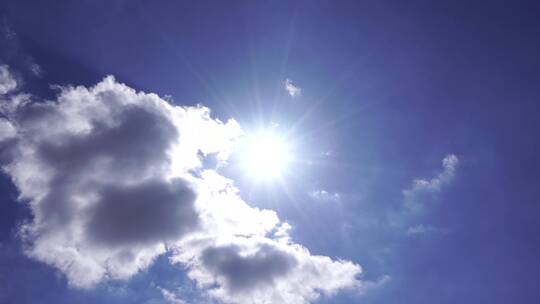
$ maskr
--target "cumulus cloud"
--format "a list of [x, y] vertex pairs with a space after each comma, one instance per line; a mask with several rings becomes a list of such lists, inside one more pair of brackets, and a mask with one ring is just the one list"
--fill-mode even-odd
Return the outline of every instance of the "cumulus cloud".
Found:
[[[308, 249], [291, 241], [288, 233], [289, 225], [281, 221], [274, 211], [252, 207], [242, 199], [233, 181], [203, 167], [205, 157], [211, 155], [225, 163], [243, 132], [234, 119], [224, 123], [211, 117], [209, 109], [202, 107], [185, 107], [174, 105], [154, 94], [136, 91], [109, 76], [93, 87], [61, 87], [56, 100], [46, 101], [26, 95], [11, 96], [0, 108], [5, 119], [0, 122], [12, 131], [2, 131], [9, 140], [0, 140], [2, 168], [11, 178], [20, 193], [20, 200], [30, 206], [34, 217], [22, 225], [20, 234], [26, 244], [25, 253], [30, 257], [59, 269], [73, 287], [90, 288], [108, 279], [126, 279], [150, 265], [158, 255], [169, 251], [171, 263], [180, 263], [185, 266], [188, 276], [213, 297], [226, 303], [307, 303], [316, 299], [322, 294], [331, 295], [343, 288], [361, 287], [360, 266], [351, 262], [311, 254]], [[174, 294], [161, 290], [164, 297], [175, 303]]]
[[331, 193], [325, 190], [315, 190], [310, 193], [311, 197], [317, 200], [326, 201], [331, 201], [336, 202], [340, 201], [341, 197], [339, 193], [335, 192], [336, 193]]
[[295, 97], [300, 96], [302, 92], [301, 88], [294, 84], [292, 80], [288, 79], [285, 80], [285, 85], [284, 87], [285, 89], [291, 97]]
[[[107, 278], [121, 279], [127, 278], [150, 264], [156, 256], [164, 252], [166, 242], [172, 242], [199, 227], [199, 220], [195, 205], [196, 193], [189, 176], [170, 176], [173, 153], [183, 145], [177, 125], [184, 118], [198, 113], [201, 120], [211, 128], [213, 124], [224, 124], [209, 119], [203, 109], [174, 108], [154, 94], [138, 93], [109, 77], [93, 88], [75, 87], [64, 87], [56, 101], [29, 102], [21, 104], [5, 114], [16, 128], [18, 138], [10, 146], [12, 159], [2, 167], [19, 189], [21, 200], [29, 201], [33, 214], [33, 220], [24, 226], [21, 232], [28, 244], [26, 252], [29, 256], [54, 266], [64, 272], [73, 286], [90, 287]], [[193, 147], [186, 143], [189, 149], [203, 149], [206, 147]]]
[[453, 154], [448, 154], [442, 161], [443, 170], [438, 175], [431, 179], [416, 179], [414, 180], [411, 188], [403, 190], [403, 194], [406, 206], [410, 209], [418, 209], [420, 206], [420, 197], [427, 194], [433, 194], [439, 192], [443, 186], [451, 182], [455, 175], [455, 172], [459, 163], [458, 157]]
[[355, 288], [361, 284], [357, 277], [361, 272], [361, 267], [349, 261], [333, 260], [324, 256], [316, 256], [311, 254], [308, 249], [291, 241], [288, 232], [290, 225], [280, 221], [275, 212], [250, 207], [240, 198], [238, 189], [234, 187], [233, 181], [219, 175], [215, 171], [205, 170], [201, 175], [205, 182], [206, 191], [200, 191], [200, 201], [203, 212], [202, 219], [207, 230], [203, 233], [195, 233], [179, 242], [175, 248], [171, 261], [188, 265], [188, 276], [208, 291], [210, 295], [227, 303], [308, 303], [318, 298], [321, 293], [331, 295], [341, 288]]
[[0, 95], [6, 94], [16, 89], [17, 87], [17, 82], [13, 76], [10, 72], [8, 66], [4, 65], [0, 65]]

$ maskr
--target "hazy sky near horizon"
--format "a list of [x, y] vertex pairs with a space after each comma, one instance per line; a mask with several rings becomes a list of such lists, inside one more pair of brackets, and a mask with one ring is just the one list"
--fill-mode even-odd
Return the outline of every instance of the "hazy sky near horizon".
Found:
[[54, 1], [0, 0], [0, 287], [0, 303], [296, 303], [534, 303], [539, 296], [535, 275], [540, 271], [539, 177], [540, 43], [540, 5], [533, 1], [186, 1]]

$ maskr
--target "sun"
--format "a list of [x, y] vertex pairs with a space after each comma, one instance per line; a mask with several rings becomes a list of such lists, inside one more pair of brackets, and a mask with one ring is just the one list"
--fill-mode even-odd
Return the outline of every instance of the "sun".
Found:
[[284, 138], [271, 131], [262, 131], [248, 136], [244, 139], [244, 143], [242, 146], [241, 161], [243, 169], [249, 177], [259, 181], [270, 181], [282, 179], [291, 161], [291, 153], [290, 146]]

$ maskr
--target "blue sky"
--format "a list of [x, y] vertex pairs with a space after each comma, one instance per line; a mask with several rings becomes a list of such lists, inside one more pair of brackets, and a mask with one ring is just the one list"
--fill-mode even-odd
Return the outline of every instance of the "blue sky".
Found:
[[[0, 0], [0, 161], [4, 172], [0, 177], [0, 303], [257, 303], [266, 299], [270, 303], [531, 303], [539, 297], [536, 279], [539, 268], [538, 181], [538, 107], [540, 71], [539, 6], [536, 2], [474, 1], [200, 1], [16, 1]], [[265, 132], [283, 137], [289, 158], [277, 177], [267, 178], [268, 172], [251, 170], [241, 138], [264, 137]]]

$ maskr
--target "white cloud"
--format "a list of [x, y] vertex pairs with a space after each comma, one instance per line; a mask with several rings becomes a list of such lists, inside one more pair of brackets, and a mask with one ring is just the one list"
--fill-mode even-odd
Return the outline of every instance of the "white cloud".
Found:
[[16, 89], [17, 87], [17, 82], [13, 76], [10, 72], [8, 66], [4, 65], [0, 65], [0, 95], [3, 95], [8, 93]]
[[285, 82], [285, 89], [291, 97], [296, 97], [301, 95], [302, 93], [302, 92], [301, 88], [294, 84], [292, 80], [288, 79], [286, 79]]
[[170, 260], [189, 266], [188, 276], [209, 290], [210, 295], [227, 303], [308, 303], [318, 297], [321, 293], [330, 295], [343, 288], [355, 288], [359, 283], [357, 277], [361, 272], [360, 266], [347, 261], [334, 261], [327, 257], [311, 255], [305, 247], [291, 242], [288, 232], [290, 225], [279, 221], [274, 211], [251, 208], [240, 198], [238, 190], [234, 186], [232, 181], [218, 175], [213, 171], [205, 170], [202, 174], [206, 191], [201, 191], [199, 203], [203, 212], [202, 220], [207, 229], [204, 233], [194, 234], [178, 243]]
[[341, 198], [340, 194], [336, 192], [332, 193], [329, 192], [325, 190], [315, 190], [310, 193], [310, 196], [316, 200], [327, 201], [339, 202]]
[[457, 156], [453, 154], [448, 154], [442, 161], [443, 170], [435, 177], [429, 180], [425, 179], [414, 179], [411, 189], [406, 189], [402, 191], [404, 198], [406, 207], [413, 210], [420, 208], [420, 196], [427, 194], [431, 194], [439, 192], [443, 186], [451, 182], [455, 175], [456, 169], [459, 163]]
[[158, 287], [163, 297], [166, 301], [167, 303], [174, 304], [185, 304], [187, 303], [183, 300], [177, 297], [177, 295], [173, 292], [169, 290], [164, 288]]
[[[189, 175], [171, 175], [174, 153], [179, 149], [211, 151], [208, 147], [181, 140], [180, 135], [189, 137], [190, 129], [179, 130], [178, 125], [185, 120], [199, 116], [199, 128], [212, 128], [216, 124], [226, 125], [208, 119], [200, 108], [175, 108], [153, 94], [138, 93], [108, 77], [93, 88], [75, 87], [64, 87], [56, 101], [24, 103], [5, 114], [17, 128], [17, 142], [10, 146], [12, 159], [2, 166], [19, 190], [21, 199], [30, 201], [34, 219], [23, 227], [22, 234], [30, 245], [26, 250], [28, 256], [51, 265], [65, 273], [70, 283], [77, 287], [90, 287], [105, 279], [124, 279], [149, 266], [156, 256], [165, 252], [165, 244], [176, 240], [200, 227], [200, 220], [195, 205], [196, 191]], [[200, 163], [187, 159], [182, 165], [196, 167]]]
[[243, 200], [233, 182], [214, 171], [204, 169], [202, 158], [214, 154], [221, 162], [226, 162], [243, 131], [233, 119], [225, 123], [211, 117], [208, 108], [175, 106], [155, 94], [139, 92], [118, 82], [112, 77], [108, 77], [93, 87], [62, 87], [55, 101], [33, 101], [21, 95], [11, 97], [9, 104], [0, 107], [14, 130], [15, 141], [0, 141], [2, 167], [20, 191], [20, 200], [28, 202], [34, 218], [23, 225], [20, 233], [27, 245], [25, 252], [30, 257], [59, 269], [74, 287], [89, 288], [109, 279], [126, 279], [150, 265], [157, 256], [169, 250], [172, 263], [181, 263], [186, 267], [189, 277], [212, 296], [226, 303], [307, 303], [316, 299], [322, 294], [331, 295], [343, 288], [358, 288], [362, 283], [358, 278], [362, 268], [351, 262], [311, 254], [308, 249], [291, 241], [288, 232], [290, 226], [280, 220], [275, 211], [251, 207]]

